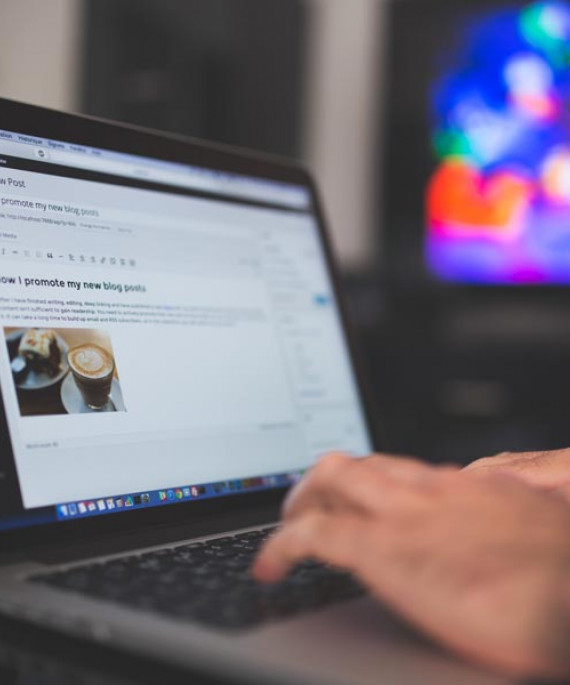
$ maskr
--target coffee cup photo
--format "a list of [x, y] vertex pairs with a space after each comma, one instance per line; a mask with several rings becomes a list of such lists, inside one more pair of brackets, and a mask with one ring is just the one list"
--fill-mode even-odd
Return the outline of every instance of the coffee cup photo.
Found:
[[12, 374], [17, 394], [21, 416], [64, 414], [93, 414], [107, 412], [126, 412], [114, 353], [109, 334], [105, 331], [93, 329], [82, 329], [4, 328]]
[[77, 386], [87, 406], [95, 410], [100, 409], [109, 402], [115, 365], [113, 357], [104, 349], [92, 343], [85, 343], [70, 349], [67, 355], [69, 366]]

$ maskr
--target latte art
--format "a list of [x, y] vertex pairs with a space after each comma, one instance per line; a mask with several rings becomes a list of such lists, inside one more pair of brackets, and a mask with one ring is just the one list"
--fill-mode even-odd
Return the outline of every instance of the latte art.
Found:
[[73, 370], [79, 374], [94, 379], [107, 377], [113, 370], [114, 365], [111, 356], [104, 350], [94, 345], [85, 345], [72, 349], [69, 353], [69, 362]]
[[103, 348], [91, 343], [86, 343], [73, 348], [68, 351], [68, 361], [75, 383], [81, 394], [86, 405], [94, 410], [100, 410], [108, 404], [112, 387], [115, 364], [113, 356]]

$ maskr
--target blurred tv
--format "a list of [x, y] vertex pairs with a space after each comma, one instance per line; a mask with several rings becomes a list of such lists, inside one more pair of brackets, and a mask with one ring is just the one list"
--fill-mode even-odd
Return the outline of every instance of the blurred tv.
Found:
[[388, 242], [400, 263], [412, 268], [416, 259], [421, 260], [424, 275], [439, 282], [506, 286], [570, 285], [570, 0], [550, 0], [534, 2], [474, 0], [394, 0], [389, 11], [388, 108], [387, 164], [385, 169]]

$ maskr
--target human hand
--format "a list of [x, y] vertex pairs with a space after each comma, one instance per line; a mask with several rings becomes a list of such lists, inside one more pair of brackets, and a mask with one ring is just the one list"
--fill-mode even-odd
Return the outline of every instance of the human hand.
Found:
[[283, 526], [263, 548], [252, 571], [260, 582], [278, 582], [296, 564], [309, 557], [350, 571], [376, 596], [442, 644], [476, 662], [514, 676], [569, 676], [570, 662], [567, 645], [570, 634], [570, 507], [567, 502], [532, 488], [517, 479], [494, 473], [477, 479], [455, 469], [431, 467], [409, 459], [379, 458], [359, 460], [332, 454], [320, 462], [290, 495], [283, 510]]
[[503, 453], [493, 457], [483, 458], [471, 463], [465, 470], [479, 475], [493, 473], [507, 473], [517, 476], [531, 485], [550, 491], [556, 491], [570, 499], [570, 449], [552, 451], [520, 453]]

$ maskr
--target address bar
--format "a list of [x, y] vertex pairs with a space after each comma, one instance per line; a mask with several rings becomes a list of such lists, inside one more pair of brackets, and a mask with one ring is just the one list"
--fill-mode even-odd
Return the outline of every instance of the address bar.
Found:
[[219, 190], [215, 182], [208, 179], [187, 174], [145, 168], [118, 161], [106, 160], [59, 151], [49, 151], [49, 158], [52, 162], [64, 165], [140, 179], [160, 182], [196, 190], [213, 191]]
[[65, 166], [85, 169], [132, 178], [157, 182], [200, 191], [223, 194], [246, 199], [280, 203], [299, 209], [306, 209], [309, 204], [309, 195], [304, 188], [284, 188], [261, 186], [255, 180], [208, 177], [191, 171], [186, 172], [167, 171], [110, 159], [103, 159], [91, 156], [47, 148], [39, 148], [34, 146], [1, 140], [0, 145], [0, 153], [57, 163]]
[[267, 201], [284, 202], [294, 207], [305, 208], [307, 199], [303, 191], [264, 188], [261, 190], [251, 182], [245, 181], [238, 183], [233, 183], [221, 178], [208, 178], [191, 172], [185, 173], [180, 173], [151, 169], [117, 161], [93, 158], [60, 151], [50, 151], [49, 156], [51, 161], [65, 165], [77, 167], [178, 186], [194, 190], [232, 195], [232, 196], [256, 200], [261, 198]]

